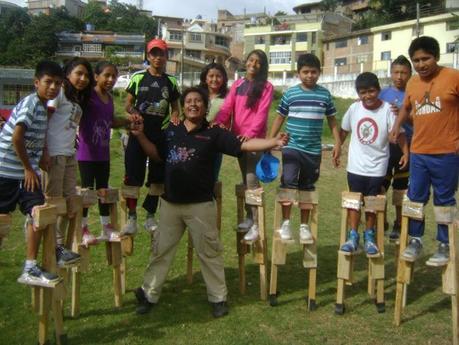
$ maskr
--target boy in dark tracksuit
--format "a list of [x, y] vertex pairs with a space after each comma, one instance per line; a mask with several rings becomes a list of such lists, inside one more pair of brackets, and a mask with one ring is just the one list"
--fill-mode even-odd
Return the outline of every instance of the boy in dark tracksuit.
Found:
[[[143, 117], [145, 132], [150, 141], [156, 143], [161, 136], [161, 130], [168, 126], [170, 121], [174, 122], [178, 120], [179, 108], [178, 100], [180, 95], [175, 77], [167, 75], [164, 71], [167, 59], [167, 45], [162, 39], [154, 39], [147, 43], [147, 58], [150, 64], [148, 69], [138, 72], [133, 75], [127, 88], [126, 111], [131, 114], [136, 113]], [[147, 157], [135, 137], [130, 134], [125, 154], [125, 177], [124, 182], [126, 186], [140, 187], [144, 184]], [[148, 211], [145, 226], [146, 230], [151, 231], [156, 230], [157, 224], [154, 218], [158, 203], [158, 196], [147, 195], [143, 207]], [[136, 213], [137, 199], [127, 198], [127, 204], [129, 211], [128, 221], [122, 230], [122, 234], [135, 234], [137, 227], [137, 217]], [[147, 188], [152, 184], [162, 184], [164, 177], [164, 167], [162, 163], [157, 163], [149, 160], [148, 167]]]

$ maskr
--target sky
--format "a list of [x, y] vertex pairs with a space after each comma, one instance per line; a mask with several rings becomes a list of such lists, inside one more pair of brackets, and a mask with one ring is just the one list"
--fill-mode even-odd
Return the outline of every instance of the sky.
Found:
[[[308, 2], [307, 0], [233, 0], [225, 0], [143, 0], [143, 4], [144, 9], [153, 11], [153, 15], [173, 16], [186, 18], [190, 19], [200, 15], [206, 20], [216, 19], [218, 9], [225, 9], [234, 14], [243, 14], [245, 7], [246, 13], [263, 12], [265, 7], [268, 13], [273, 14], [280, 10], [290, 14], [293, 13], [292, 8], [300, 4]], [[22, 6], [26, 6], [26, 0], [6, 0]], [[123, 0], [120, 2], [135, 4], [137, 0]]]

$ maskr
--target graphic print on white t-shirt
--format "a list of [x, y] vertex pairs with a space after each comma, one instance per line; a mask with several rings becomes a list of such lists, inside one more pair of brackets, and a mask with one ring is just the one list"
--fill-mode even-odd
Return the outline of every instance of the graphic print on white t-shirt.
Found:
[[364, 117], [358, 122], [357, 127], [357, 135], [359, 140], [361, 144], [367, 145], [371, 144], [375, 142], [378, 136], [378, 126], [376, 122], [372, 118], [368, 117]]

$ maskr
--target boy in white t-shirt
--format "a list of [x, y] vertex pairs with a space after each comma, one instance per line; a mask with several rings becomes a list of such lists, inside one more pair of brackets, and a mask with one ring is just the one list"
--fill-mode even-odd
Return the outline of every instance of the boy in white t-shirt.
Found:
[[[389, 134], [395, 121], [395, 117], [391, 110], [390, 104], [382, 101], [378, 98], [380, 87], [377, 75], [366, 71], [357, 77], [355, 84], [360, 101], [353, 103], [349, 108], [343, 118], [341, 126], [341, 142], [344, 142], [349, 132], [351, 132], [347, 170], [348, 185], [351, 192], [358, 192], [366, 196], [375, 196], [379, 194], [386, 174], [390, 154], [389, 147]], [[358, 225], [360, 221], [360, 211], [348, 209], [350, 228], [348, 235], [348, 240], [342, 245], [341, 250], [347, 252], [353, 252], [357, 250], [359, 243]], [[375, 228], [376, 217], [374, 213], [365, 213], [366, 223], [366, 229], [364, 233], [364, 248], [367, 254], [374, 255], [379, 251], [375, 243]], [[404, 155], [400, 159], [400, 168], [404, 168], [408, 162], [408, 147], [403, 134], [400, 143]]]

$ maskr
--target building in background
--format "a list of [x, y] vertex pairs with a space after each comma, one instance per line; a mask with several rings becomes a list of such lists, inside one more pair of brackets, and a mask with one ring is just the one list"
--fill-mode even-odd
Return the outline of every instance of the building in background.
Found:
[[28, 69], [8, 68], [0, 67], [0, 116], [6, 119], [15, 105], [23, 98], [35, 90], [33, 83], [34, 71], [33, 69]]
[[21, 7], [13, 3], [6, 1], [0, 1], [0, 15], [9, 11], [13, 9], [17, 9], [21, 8]]
[[51, 9], [62, 7], [65, 7], [69, 14], [76, 17], [81, 17], [86, 4], [80, 0], [28, 0], [27, 2], [28, 12], [32, 15], [37, 15], [42, 13], [46, 14], [50, 14]]

